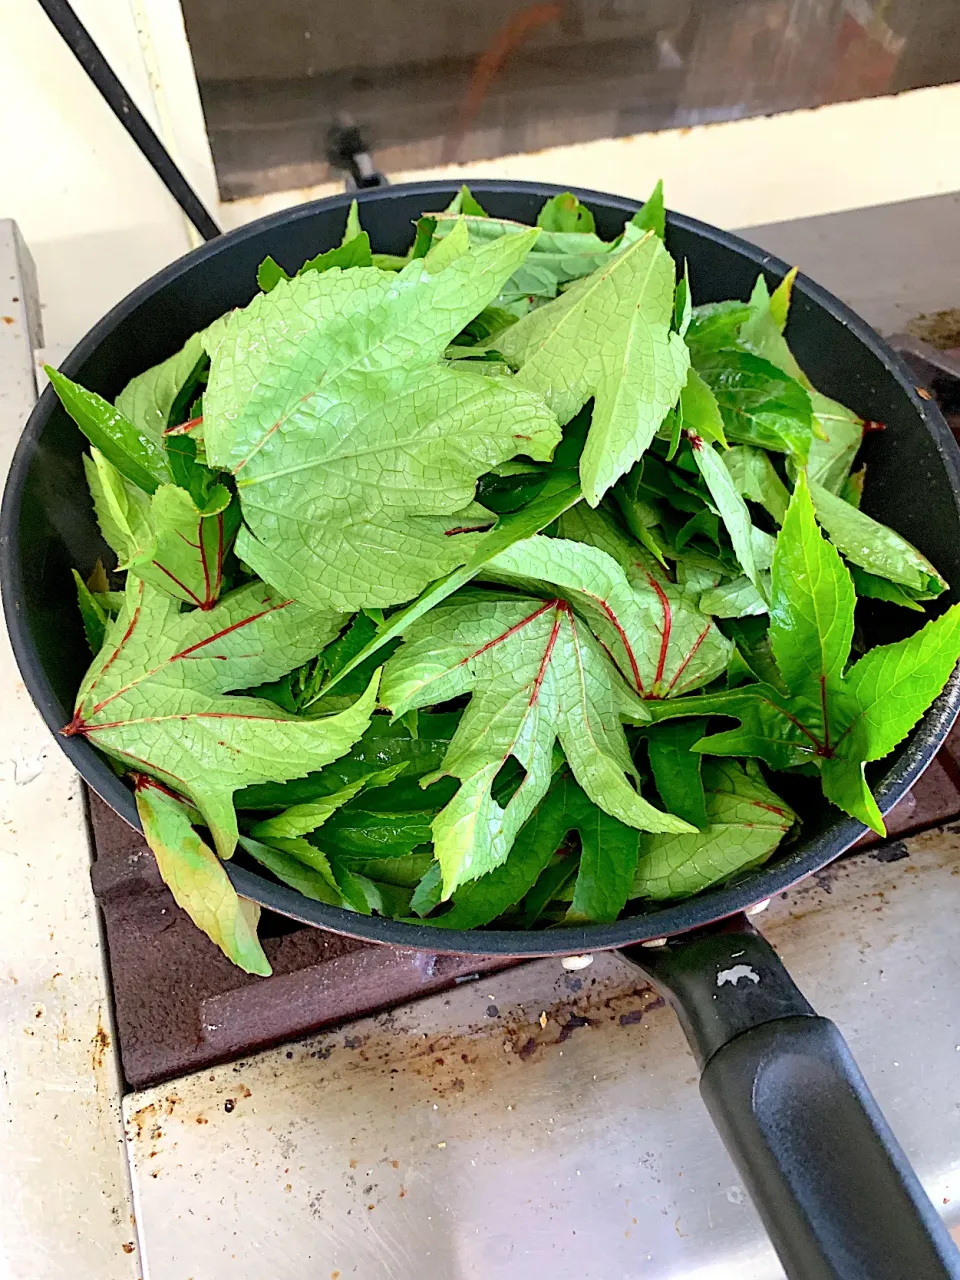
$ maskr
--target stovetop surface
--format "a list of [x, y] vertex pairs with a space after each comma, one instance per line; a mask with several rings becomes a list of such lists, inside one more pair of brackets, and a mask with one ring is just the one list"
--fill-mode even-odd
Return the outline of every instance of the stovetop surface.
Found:
[[[318, 1280], [523, 1280], [548, 1273], [554, 1280], [691, 1280], [779, 1280], [784, 1275], [697, 1093], [697, 1070], [673, 1015], [623, 961], [604, 954], [582, 973], [567, 974], [556, 961], [538, 961], [341, 1028], [127, 1096], [125, 1112], [139, 1228], [153, 1280]], [[960, 1002], [955, 941], [960, 902], [960, 826], [857, 854], [777, 899], [760, 921], [815, 1008], [840, 1024], [875, 1094], [931, 1196], [960, 1239], [960, 1107], [954, 1085], [960, 1065]]]

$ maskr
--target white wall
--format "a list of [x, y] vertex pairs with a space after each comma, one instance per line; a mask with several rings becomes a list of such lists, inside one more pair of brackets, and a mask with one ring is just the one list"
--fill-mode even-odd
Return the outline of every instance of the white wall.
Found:
[[[37, 264], [47, 345], [70, 346], [110, 307], [145, 278], [191, 247], [194, 241], [181, 212], [90, 82], [35, 0], [8, 0], [0, 6], [0, 216], [16, 219]], [[206, 203], [216, 211], [216, 185], [178, 0], [74, 0], [75, 8], [138, 106], [163, 138]]]

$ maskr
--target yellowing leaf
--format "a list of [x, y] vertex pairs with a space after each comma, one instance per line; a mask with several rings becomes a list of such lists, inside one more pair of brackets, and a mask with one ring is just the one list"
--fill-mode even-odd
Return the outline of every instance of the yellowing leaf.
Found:
[[194, 831], [186, 805], [163, 787], [145, 777], [138, 780], [135, 798], [145, 837], [156, 858], [160, 873], [178, 905], [186, 911], [196, 925], [236, 964], [247, 972], [269, 977], [272, 970], [257, 937], [259, 906], [239, 898], [216, 855]]

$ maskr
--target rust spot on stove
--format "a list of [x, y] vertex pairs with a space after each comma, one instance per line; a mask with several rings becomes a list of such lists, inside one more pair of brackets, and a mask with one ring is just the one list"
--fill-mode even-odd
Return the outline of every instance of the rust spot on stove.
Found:
[[232, 1113], [236, 1107], [236, 1099], [229, 1098], [224, 1101], [224, 1111], [228, 1114]]
[[558, 1043], [564, 1043], [575, 1030], [584, 1027], [591, 1027], [594, 1025], [591, 1019], [587, 1017], [575, 1014], [571, 1014], [567, 1022], [561, 1029], [558, 1038]]
[[339, 1280], [341, 1273], [339, 1270], [334, 1270], [331, 1274], [331, 1280]]
[[157, 1111], [155, 1104], [150, 1103], [139, 1109], [131, 1115], [129, 1122], [128, 1129], [132, 1131], [135, 1139], [141, 1139], [147, 1126], [154, 1126]]
[[14, 316], [4, 315], [2, 318], [3, 322], [8, 325], [12, 325], [16, 323]]
[[521, 1060], [525, 1061], [532, 1057], [538, 1047], [538, 1043], [536, 1038], [531, 1035], [517, 1052]]
[[123, 1244], [122, 1247], [123, 1252], [129, 1255], [134, 1252], [136, 1247], [134, 1242], [130, 1241]]
[[394, 1159], [390, 1161], [391, 1168], [398, 1169], [400, 1162]]
[[177, 1095], [174, 1093], [166, 1096], [164, 1108], [164, 1113], [168, 1116], [172, 1116], [176, 1106], [183, 1100]]
[[401, 1185], [399, 1192], [399, 1198], [405, 1198], [406, 1194], [406, 1189]]
[[349, 1162], [349, 1167], [352, 1169], [356, 1169], [358, 1166], [358, 1160], [352, 1157]]
[[209, 1123], [208, 1118], [201, 1114], [197, 1116], [195, 1122], [199, 1125], [205, 1125]]
[[102, 1025], [102, 1009], [98, 1009], [97, 1028], [92, 1039], [91, 1061], [94, 1072], [101, 1070], [104, 1065], [105, 1055], [111, 1044], [111, 1039], [109, 1034]]

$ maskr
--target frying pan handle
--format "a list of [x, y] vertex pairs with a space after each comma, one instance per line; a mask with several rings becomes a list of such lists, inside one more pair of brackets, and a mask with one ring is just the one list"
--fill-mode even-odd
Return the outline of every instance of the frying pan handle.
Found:
[[960, 1280], [960, 1255], [878, 1108], [840, 1032], [830, 1020], [817, 1017], [770, 946], [742, 916], [658, 948], [629, 947], [621, 954], [648, 974], [675, 1008], [702, 1071], [700, 1087], [703, 1099], [755, 1203], [789, 1280]]

